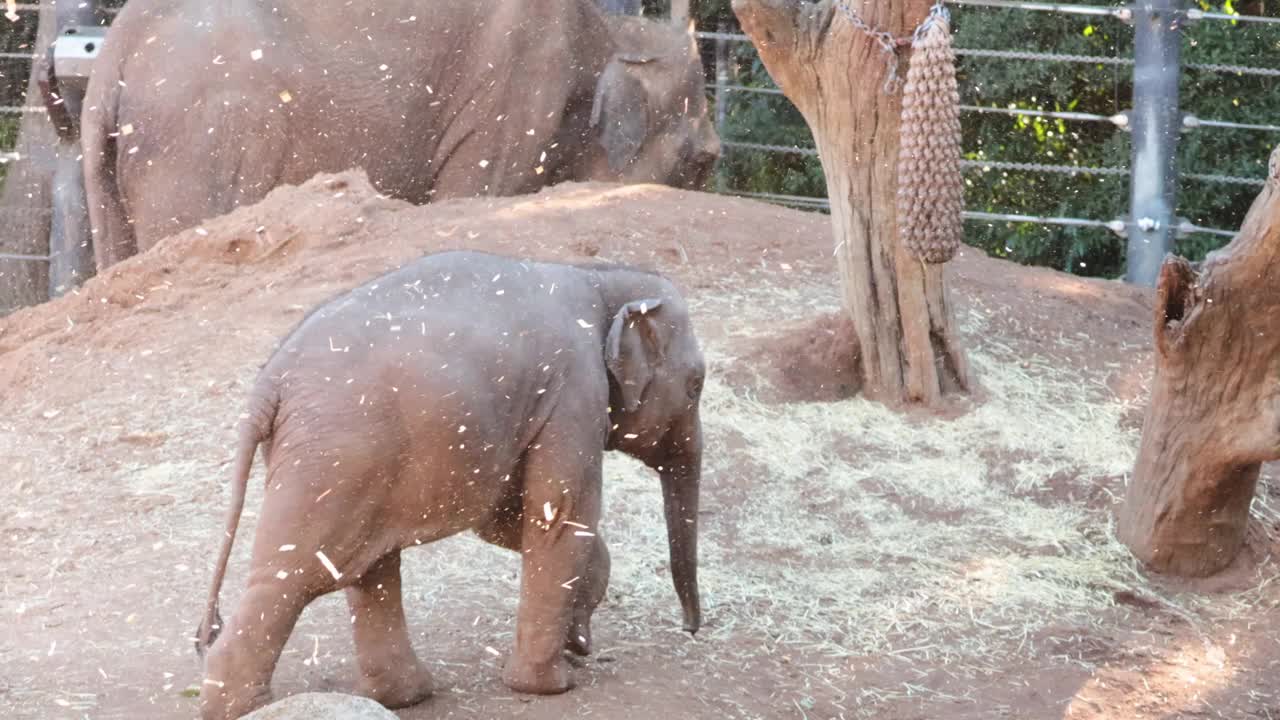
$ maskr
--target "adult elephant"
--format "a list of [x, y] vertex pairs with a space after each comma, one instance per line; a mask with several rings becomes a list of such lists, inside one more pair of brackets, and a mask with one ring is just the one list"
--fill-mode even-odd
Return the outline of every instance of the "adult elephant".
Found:
[[691, 23], [605, 15], [591, 0], [434, 0], [393, 0], [370, 6], [335, 0], [233, 1], [209, 4], [198, 0], [131, 0], [113, 22], [90, 80], [82, 116], [85, 180], [97, 271], [148, 248], [166, 236], [262, 198], [276, 185], [301, 183], [317, 173], [362, 167], [380, 192], [415, 203], [450, 197], [528, 193], [562, 180], [653, 182], [688, 188], [701, 187], [719, 154], [719, 139], [707, 115], [703, 74]]

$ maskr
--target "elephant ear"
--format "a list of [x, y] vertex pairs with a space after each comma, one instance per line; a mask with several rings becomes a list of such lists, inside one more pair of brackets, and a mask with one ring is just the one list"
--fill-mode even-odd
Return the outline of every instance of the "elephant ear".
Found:
[[599, 128], [599, 142], [605, 150], [610, 168], [614, 173], [619, 173], [635, 158], [647, 135], [649, 110], [647, 94], [643, 83], [628, 70], [629, 66], [652, 62], [653, 58], [643, 56], [617, 55], [608, 63], [597, 84], [591, 114], [591, 128]]
[[644, 392], [653, 379], [671, 330], [658, 317], [662, 303], [661, 299], [645, 299], [626, 303], [615, 315], [606, 340], [606, 367], [619, 387], [624, 411], [633, 412], [639, 408]]

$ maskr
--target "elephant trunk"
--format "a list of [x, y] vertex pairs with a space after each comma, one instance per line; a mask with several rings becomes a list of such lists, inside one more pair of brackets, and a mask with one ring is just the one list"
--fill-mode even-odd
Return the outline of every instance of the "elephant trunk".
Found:
[[664, 503], [664, 511], [668, 534], [672, 579], [683, 610], [685, 631], [694, 634], [701, 626], [701, 611], [697, 578], [697, 543], [699, 494], [702, 454], [701, 427], [696, 412], [686, 432], [673, 431], [672, 442], [674, 446], [666, 464], [659, 467]]

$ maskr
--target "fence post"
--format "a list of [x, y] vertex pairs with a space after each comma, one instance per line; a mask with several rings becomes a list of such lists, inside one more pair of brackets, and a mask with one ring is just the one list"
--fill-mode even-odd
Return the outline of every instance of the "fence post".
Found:
[[[99, 0], [81, 0], [76, 3], [58, 3], [56, 14], [58, 35], [48, 54], [32, 67], [33, 71], [49, 73], [41, 83], [42, 90], [52, 89], [48, 82], [60, 72], [62, 76], [56, 84], [66, 114], [67, 126], [57, 128], [57, 143], [54, 148], [55, 166], [50, 182], [51, 210], [48, 277], [50, 299], [65, 294], [84, 282], [96, 272], [82, 162], [83, 155], [79, 135], [79, 122], [84, 91], [87, 84], [91, 60], [101, 48], [105, 31], [99, 28]], [[63, 58], [68, 54], [76, 64], [78, 75], [70, 72]], [[84, 29], [97, 30], [92, 36], [83, 36], [77, 33]], [[74, 46], [70, 52], [62, 52], [66, 46]], [[50, 120], [54, 122], [55, 114], [50, 112]]]
[[[727, 115], [727, 106], [729, 77], [728, 44], [723, 35], [728, 32], [727, 24], [721, 20], [717, 27], [717, 31], [720, 35], [715, 39], [715, 68], [716, 72], [715, 89], [715, 125], [718, 136], [723, 140], [725, 136], [725, 123]], [[722, 173], [716, 172], [716, 184], [717, 192], [725, 192], [727, 188], [727, 182]]]
[[1178, 102], [1179, 97], [1181, 26], [1185, 18], [1181, 0], [1140, 0], [1134, 5], [1135, 57], [1133, 81], [1132, 146], [1129, 217], [1126, 279], [1130, 283], [1153, 286], [1166, 253], [1172, 251], [1176, 219], [1177, 178], [1176, 157], [1181, 118]]

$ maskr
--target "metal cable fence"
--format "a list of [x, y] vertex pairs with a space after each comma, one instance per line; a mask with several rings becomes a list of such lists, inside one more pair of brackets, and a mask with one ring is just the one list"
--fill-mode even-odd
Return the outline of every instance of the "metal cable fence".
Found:
[[[995, 114], [1080, 123], [1103, 123], [1125, 132], [1134, 132], [1138, 92], [1137, 73], [1145, 58], [983, 47], [956, 47], [957, 56], [1002, 62], [1059, 63], [1130, 69], [1135, 75], [1135, 109], [1108, 114], [962, 104], [961, 113], [974, 116]], [[1012, 222], [1062, 226], [1104, 228], [1128, 238], [1132, 248], [1135, 236], [1158, 224], [1132, 207], [1128, 218], [1098, 219], [967, 210], [964, 218], [974, 222]], [[989, 172], [1128, 177], [1134, 182], [1136, 158], [1127, 166], [1115, 167], [1026, 162], [1013, 158], [987, 158], [978, 153], [968, 153], [961, 165], [966, 172]], [[947, 0], [954, 5], [1098, 17], [1136, 26], [1135, 32], [1143, 32], [1135, 18], [1149, 17], [1151, 5], [1105, 6], [989, 0]], [[717, 117], [723, 127], [725, 112], [721, 105], [732, 102], [733, 96], [783, 96], [782, 91], [767, 81], [757, 86], [731, 82], [725, 64], [728, 54], [723, 48], [728, 43], [750, 43], [748, 36], [721, 28], [719, 32], [700, 32], [699, 38], [716, 43], [716, 82], [708, 85], [717, 98]], [[1176, 119], [1181, 131], [1235, 130], [1272, 133], [1280, 131], [1280, 125], [1207, 118], [1179, 112]], [[1157, 72], [1178, 73], [1182, 70], [1260, 78], [1280, 77], [1280, 69], [1221, 63], [1178, 63], [1171, 67], [1155, 68]], [[752, 141], [722, 133], [722, 146], [729, 152], [752, 152], [817, 157], [818, 149], [802, 143], [787, 145]], [[1280, 18], [1177, 9], [1175, 0], [1163, 0], [1164, 8], [1180, 14], [1187, 21], [1226, 21], [1236, 23], [1271, 25], [1280, 24]], [[826, 199], [765, 192], [746, 192], [722, 186], [721, 192], [811, 209], [828, 209]], [[1265, 179], [1221, 173], [1181, 172], [1174, 179], [1229, 186], [1261, 187]], [[1182, 218], [1169, 218], [1168, 231], [1181, 236], [1192, 234], [1232, 237], [1235, 231], [1201, 226]], [[1149, 75], [1153, 70], [1149, 63], [1144, 69]], [[1137, 279], [1146, 283], [1154, 277]]]
[[[716, 78], [706, 87], [715, 92], [717, 121], [721, 128], [722, 145], [727, 152], [749, 152], [818, 157], [818, 150], [811, 146], [753, 142], [744, 138], [727, 137], [723, 131], [725, 108], [735, 95], [783, 98], [783, 91], [770, 84], [752, 86], [731, 82], [726, 68], [728, 43], [750, 44], [749, 38], [741, 33], [700, 31], [698, 39], [716, 43]], [[1063, 53], [1001, 48], [960, 47], [955, 49], [958, 56], [1001, 62], [1054, 63], [1137, 69], [1137, 57]], [[1135, 18], [1150, 9], [1148, 5], [1100, 6], [1076, 4], [1021, 2], [1013, 0], [948, 0], [950, 5], [1095, 17], [1136, 26]], [[1134, 177], [1133, 168], [1028, 162], [1014, 158], [973, 156], [961, 162], [965, 172], [1033, 173], [1078, 176]], [[961, 106], [962, 113], [975, 116], [996, 114], [1070, 122], [1110, 124], [1120, 131], [1134, 132], [1134, 111], [1105, 114], [966, 104]], [[1128, 234], [1146, 218], [1132, 212], [1130, 218], [1110, 220], [969, 210], [964, 217], [975, 222], [1024, 222], [1071, 227], [1104, 227], [1120, 235]], [[1280, 133], [1280, 125], [1238, 122], [1179, 114], [1182, 130], [1209, 131], [1221, 129]], [[1172, 69], [1263, 78], [1280, 77], [1280, 69], [1217, 63], [1179, 63]], [[743, 191], [721, 186], [721, 192], [818, 210], [829, 207], [825, 198]], [[1280, 24], [1280, 18], [1227, 14], [1194, 9], [1181, 11], [1186, 20], [1271, 25]], [[1226, 174], [1181, 172], [1177, 177], [1201, 183], [1250, 187], [1262, 186], [1264, 179]], [[0, 98], [0, 117], [47, 113], [34, 97], [22, 104]], [[1182, 219], [1170, 224], [1179, 234], [1198, 233], [1229, 237], [1233, 231], [1199, 226]], [[27, 66], [37, 56], [29, 52], [0, 52], [0, 60]], [[10, 75], [10, 87], [25, 87], [28, 70], [21, 73], [0, 73]], [[0, 149], [0, 165], [18, 158], [11, 148]], [[16, 9], [25, 14], [39, 10], [37, 3], [19, 3]], [[0, 256], [4, 259], [34, 260], [45, 256]], [[102, 8], [109, 17], [119, 9]], [[1156, 0], [1171, 6], [1174, 0]]]

